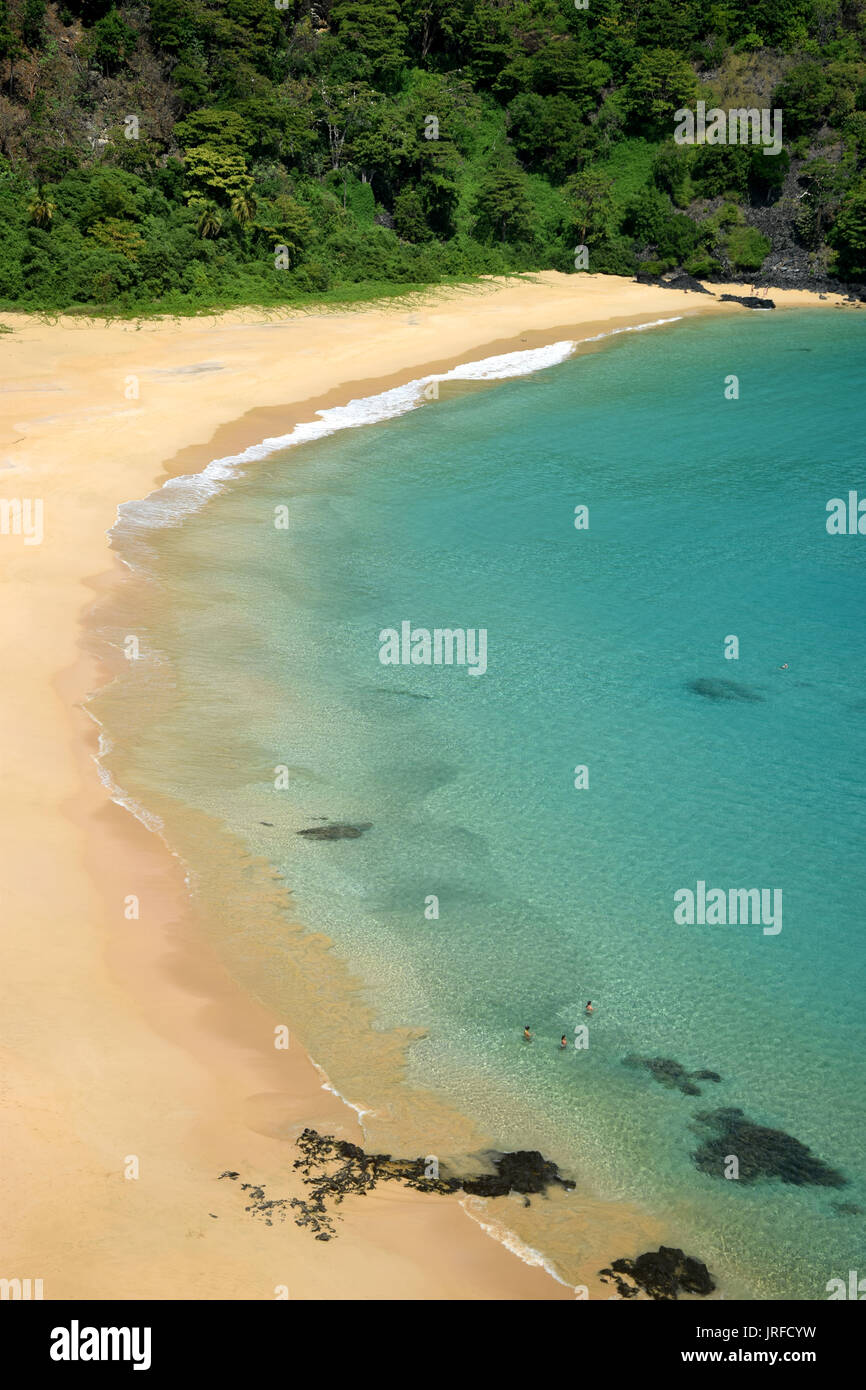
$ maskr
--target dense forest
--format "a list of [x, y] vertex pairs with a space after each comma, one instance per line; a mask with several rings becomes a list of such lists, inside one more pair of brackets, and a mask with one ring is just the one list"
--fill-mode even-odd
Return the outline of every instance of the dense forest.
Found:
[[[679, 267], [700, 278], [819, 284], [866, 281], [866, 0], [585, 0], [494, 0], [153, 0], [147, 5], [108, 0], [0, 0], [0, 305], [120, 313], [370, 297], [377, 293], [488, 274], [552, 268], [575, 273], [577, 246], [585, 246], [589, 271], [631, 275]], [[772, 157], [755, 145], [674, 142], [674, 112], [703, 100], [708, 107], [778, 109], [783, 113], [783, 149]]]

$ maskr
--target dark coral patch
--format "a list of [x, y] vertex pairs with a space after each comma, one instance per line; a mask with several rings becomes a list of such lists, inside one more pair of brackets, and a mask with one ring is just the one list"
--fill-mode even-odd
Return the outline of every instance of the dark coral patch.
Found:
[[725, 678], [698, 678], [687, 682], [687, 689], [710, 700], [717, 701], [759, 702], [764, 701], [764, 696], [757, 691], [746, 685]]
[[299, 830], [297, 834], [314, 840], [331, 841], [341, 839], [353, 839], [358, 838], [367, 830], [371, 828], [371, 823], [359, 823], [354, 825], [348, 824], [331, 824]]
[[672, 1059], [662, 1058], [645, 1058], [634, 1055], [630, 1055], [623, 1059], [623, 1065], [635, 1068], [642, 1067], [648, 1069], [655, 1080], [669, 1089], [678, 1089], [685, 1094], [696, 1096], [703, 1092], [693, 1083], [697, 1080], [718, 1082], [722, 1079], [718, 1073], [704, 1069], [694, 1072], [689, 1072], [679, 1063]]
[[737, 1159], [738, 1181], [752, 1184], [761, 1179], [777, 1178], [786, 1183], [799, 1186], [812, 1185], [838, 1188], [847, 1185], [847, 1178], [812, 1153], [809, 1148], [785, 1132], [756, 1124], [745, 1117], [743, 1110], [736, 1108], [723, 1108], [698, 1114], [693, 1129], [703, 1137], [703, 1142], [693, 1156], [694, 1162], [700, 1171], [719, 1178], [725, 1177], [731, 1156]]

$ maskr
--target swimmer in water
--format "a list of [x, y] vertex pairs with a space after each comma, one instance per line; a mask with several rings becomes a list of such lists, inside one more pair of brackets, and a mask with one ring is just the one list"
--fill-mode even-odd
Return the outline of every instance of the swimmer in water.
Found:
[[532, 1039], [529, 1025], [525, 1025], [523, 1032], [523, 1036], [525, 1041], [531, 1041]]
[[586, 1013], [592, 1013], [593, 1009], [592, 1002], [588, 1000], [586, 1007]]
[[778, 669], [782, 670], [786, 670], [790, 668], [789, 667], [788, 663], [783, 663]]
[[568, 1044], [566, 1035], [564, 1033], [561, 1038], [561, 1043], [560, 1045], [562, 1049], [567, 1048]]

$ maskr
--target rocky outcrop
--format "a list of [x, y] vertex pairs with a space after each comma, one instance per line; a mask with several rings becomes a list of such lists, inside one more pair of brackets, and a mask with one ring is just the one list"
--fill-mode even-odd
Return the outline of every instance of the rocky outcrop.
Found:
[[771, 310], [776, 307], [774, 301], [766, 297], [750, 296], [739, 296], [726, 293], [719, 296], [720, 302], [735, 302], [750, 309]]
[[694, 1257], [686, 1256], [681, 1249], [661, 1246], [658, 1251], [641, 1254], [635, 1259], [620, 1259], [613, 1262], [611, 1267], [600, 1271], [603, 1282], [616, 1284], [618, 1293], [625, 1298], [633, 1298], [642, 1290], [655, 1300], [676, 1300], [680, 1292], [704, 1296], [713, 1292], [716, 1286], [706, 1266]]
[[[543, 1193], [554, 1184], [570, 1190], [576, 1184], [560, 1175], [557, 1165], [536, 1151], [491, 1152], [487, 1155], [494, 1172], [467, 1176], [441, 1172], [437, 1161], [430, 1158], [396, 1159], [387, 1154], [369, 1154], [359, 1146], [305, 1129], [297, 1141], [301, 1156], [294, 1163], [309, 1190], [309, 1198], [268, 1198], [263, 1185], [240, 1183], [240, 1188], [249, 1198], [245, 1210], [270, 1225], [291, 1215], [297, 1225], [309, 1228], [317, 1240], [330, 1240], [336, 1233], [333, 1210], [348, 1195], [364, 1195], [381, 1182], [394, 1181], [423, 1192], [449, 1194], [462, 1190], [469, 1194], [486, 1197], [506, 1196], [512, 1192], [523, 1194], [528, 1205], [530, 1195]], [[241, 1174], [226, 1170], [219, 1177], [236, 1181]]]
[[463, 1190], [470, 1194], [490, 1197], [508, 1195], [511, 1191], [523, 1194], [543, 1193], [550, 1186], [555, 1184], [569, 1190], [574, 1189], [576, 1183], [560, 1176], [557, 1164], [545, 1159], [539, 1151], [515, 1151], [508, 1153], [492, 1153], [488, 1155], [496, 1171], [489, 1175], [485, 1174], [461, 1180]]
[[665, 288], [711, 295], [713, 293], [702, 282], [684, 271], [674, 271], [657, 276], [638, 271], [635, 277], [636, 282], [642, 284], [650, 284]]

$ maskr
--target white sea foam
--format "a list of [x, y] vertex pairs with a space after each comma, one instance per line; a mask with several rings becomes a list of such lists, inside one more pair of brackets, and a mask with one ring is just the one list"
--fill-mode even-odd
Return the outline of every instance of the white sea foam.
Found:
[[320, 1088], [332, 1094], [356, 1113], [365, 1139], [367, 1135], [363, 1117], [377, 1114], [373, 1109], [361, 1106], [351, 1101], [342, 1093], [338, 1090], [328, 1078], [325, 1070], [315, 1059], [310, 1056], [313, 1065], [323, 1080]]
[[624, 333], [641, 331], [679, 321], [683, 317], [678, 315], [672, 317], [657, 320], [644, 324], [626, 326], [595, 335], [588, 338], [579, 340], [578, 344], [582, 342], [590, 342], [597, 341]]
[[477, 1203], [477, 1199], [460, 1199], [460, 1205], [475, 1222], [490, 1236], [529, 1266], [543, 1268], [547, 1274], [565, 1288], [574, 1288], [559, 1275], [555, 1268], [543, 1254], [520, 1239], [516, 1234], [500, 1223], [483, 1219], [484, 1207]]
[[350, 401], [347, 405], [316, 411], [318, 419], [302, 423], [284, 435], [267, 438], [237, 454], [213, 460], [199, 473], [174, 477], [144, 499], [125, 502], [118, 509], [116, 525], [132, 529], [176, 525], [201, 506], [249, 463], [254, 463], [278, 451], [324, 438], [340, 431], [391, 420], [425, 404], [425, 392], [431, 385], [453, 381], [485, 381], [504, 380], [526, 375], [566, 361], [581, 344], [678, 321], [678, 316], [646, 324], [614, 329], [583, 340], [563, 340], [542, 347], [501, 354], [460, 365], [445, 373], [428, 375], [383, 392]]
[[114, 781], [110, 773], [102, 764], [100, 759], [111, 751], [113, 743], [102, 731], [103, 725], [86, 703], [82, 708], [99, 729], [98, 740], [98, 751], [93, 758], [100, 780], [108, 792], [111, 800], [126, 809], [150, 831], [161, 835], [164, 825], [162, 819], [154, 813], [148, 811], [125, 793]]

